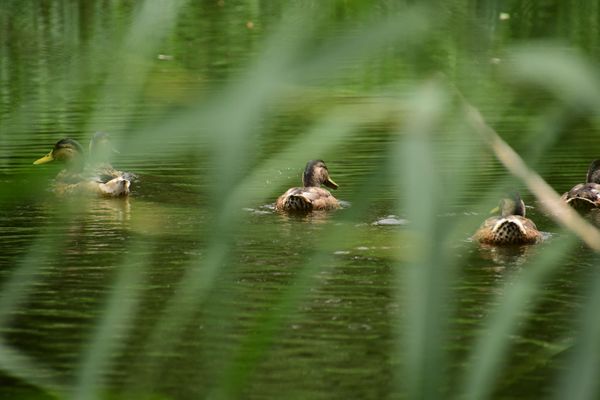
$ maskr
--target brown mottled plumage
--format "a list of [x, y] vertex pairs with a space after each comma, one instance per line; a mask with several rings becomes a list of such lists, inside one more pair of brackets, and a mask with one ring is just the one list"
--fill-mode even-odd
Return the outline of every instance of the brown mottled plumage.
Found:
[[600, 160], [594, 160], [589, 166], [586, 178], [586, 183], [579, 184], [575, 186], [567, 192], [562, 195], [561, 199], [578, 211], [588, 211], [594, 208], [600, 207]]
[[327, 210], [336, 209], [340, 207], [338, 200], [327, 190], [320, 187], [323, 184], [333, 189], [337, 189], [338, 185], [329, 177], [328, 169], [322, 160], [312, 160], [307, 163], [303, 176], [303, 187], [296, 187], [288, 189], [285, 193], [278, 198], [276, 202], [276, 210], [280, 211], [295, 212], [309, 212], [315, 210]]
[[501, 215], [486, 219], [474, 235], [473, 238], [481, 243], [496, 245], [527, 244], [531, 244], [539, 242], [542, 238], [541, 234], [537, 229], [536, 225], [529, 219], [525, 217], [525, 206], [518, 193], [515, 193], [509, 198], [502, 199], [499, 205]]
[[[88, 193], [97, 194], [102, 196], [113, 197], [125, 196], [129, 194], [130, 182], [130, 177], [125, 173], [115, 170], [107, 163], [95, 165], [91, 171], [85, 169], [85, 158], [83, 149], [79, 143], [72, 139], [66, 138], [58, 141], [53, 148], [48, 154], [34, 162], [35, 165], [47, 163], [53, 161], [63, 162], [66, 168], [60, 172], [55, 179], [54, 186], [55, 192], [59, 194], [81, 194]], [[94, 139], [90, 145], [90, 151], [93, 147], [92, 144]]]

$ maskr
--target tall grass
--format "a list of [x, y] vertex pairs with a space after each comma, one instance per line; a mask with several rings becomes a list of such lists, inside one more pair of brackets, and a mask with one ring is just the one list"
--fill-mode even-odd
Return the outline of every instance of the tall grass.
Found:
[[[391, 184], [395, 195], [393, 210], [411, 220], [409, 225], [389, 234], [398, 252], [394, 261], [393, 299], [401, 309], [389, 316], [395, 342], [389, 396], [404, 398], [493, 398], [513, 341], [547, 280], [564, 265], [564, 259], [581, 242], [567, 231], [528, 260], [525, 272], [506, 282], [457, 371], [449, 350], [453, 345], [452, 321], [461, 305], [454, 289], [463, 276], [464, 248], [455, 246], [477, 227], [471, 216], [458, 217], [454, 225], [441, 218], [467, 195], [476, 210], [495, 203], [507, 184], [527, 187], [508, 171], [504, 179], [480, 193], [471, 184], [480, 171], [466, 167], [494, 154], [469, 123], [457, 91], [496, 122], [511, 103], [543, 92], [551, 109], [535, 116], [543, 127], [573, 115], [588, 115], [600, 105], [600, 88], [591, 55], [572, 56], [575, 44], [537, 43], [528, 47], [512, 46], [512, 36], [497, 18], [501, 10], [486, 2], [489, 17], [475, 16], [468, 2], [423, 5], [382, 1], [289, 2], [278, 12], [261, 2], [242, 1], [237, 5], [259, 20], [248, 25], [224, 3], [147, 0], [138, 2], [59, 2], [30, 5], [9, 1], [0, 5], [0, 72], [6, 93], [2, 98], [0, 159], [11, 160], [15, 141], [33, 142], [44, 119], [55, 118], [58, 126], [69, 126], [68, 96], [92, 108], [80, 130], [87, 133], [108, 122], [121, 148], [133, 149], [154, 162], [167, 161], [193, 154], [218, 182], [206, 193], [210, 227], [192, 233], [203, 240], [201, 251], [189, 258], [172, 295], [167, 298], [127, 372], [129, 386], [116, 396], [134, 395], [145, 398], [160, 390], [161, 376], [176, 374], [161, 364], [161, 356], [175, 353], [197, 311], [224, 300], [227, 294], [217, 292], [218, 284], [236, 268], [235, 247], [248, 214], [242, 209], [270, 202], [289, 181], [284, 175], [274, 176], [266, 189], [260, 184], [276, 169], [296, 168], [312, 157], [330, 158], [352, 139], [369, 134], [369, 125], [385, 130], [390, 144], [362, 187], [347, 189], [352, 205], [318, 232], [320, 244], [307, 253], [286, 290], [274, 297], [272, 306], [254, 316], [252, 330], [220, 355], [219, 368], [205, 392], [209, 398], [244, 398], [257, 368], [318, 283], [318, 274], [332, 265], [332, 253], [363, 234], [346, 228], [366, 221], [375, 187]], [[0, 338], [0, 367], [3, 372], [59, 398], [96, 399], [111, 393], [110, 378], [132, 336], [153, 248], [160, 245], [161, 216], [150, 212], [143, 217], [156, 235], [139, 235], [127, 245], [101, 314], [81, 352], [73, 381], [63, 379], [40, 359]], [[231, 40], [231, 52], [253, 37], [245, 61], [228, 65], [227, 78], [153, 105], [146, 92], [158, 75], [169, 97], [169, 74], [187, 77], [186, 62], [190, 50], [175, 34], [199, 8], [207, 15], [196, 22], [222, 17], [232, 30], [220, 32]], [[85, 211], [86, 204], [61, 208], [62, 215], [48, 219], [41, 232], [59, 227], [56, 234], [37, 234], [16, 265], [3, 265], [7, 275], [0, 293], [0, 326], [6, 328], [40, 280], [46, 279], [40, 267], [60, 255], [67, 237], [61, 227]], [[554, 380], [556, 397], [597, 398], [595, 379], [598, 369], [598, 326], [593, 317], [600, 281], [596, 275], [583, 297], [582, 314], [574, 324], [577, 345], [567, 362], [566, 372]], [[273, 153], [260, 158], [259, 145], [278, 135], [264, 128], [277, 119], [281, 104], [313, 103], [308, 116], [310, 128], [291, 139]], [[557, 129], [507, 137], [533, 166], [540, 166], [562, 133]], [[25, 166], [37, 149], [28, 149], [20, 162], [5, 162], [1, 169], [8, 178], [0, 204], [7, 209], [29, 198], [29, 193], [13, 193], [17, 179], [34, 180]], [[31, 95], [20, 67], [45, 78], [37, 94]], [[166, 49], [173, 52], [181, 68], [157, 66], [155, 57]], [[156, 116], [135, 121], [136, 109], [156, 107]], [[95, 25], [84, 43], [77, 39], [89, 18]], [[25, 41], [37, 57], [29, 58], [14, 43]], [[447, 141], [454, 143], [452, 155], [440, 155], [439, 148]], [[581, 37], [593, 37], [598, 22], [585, 27]], [[201, 71], [217, 68], [207, 60]], [[118, 26], [104, 25], [106, 14]], [[167, 145], [180, 150], [163, 151]], [[457, 18], [466, 24], [456, 28]]]

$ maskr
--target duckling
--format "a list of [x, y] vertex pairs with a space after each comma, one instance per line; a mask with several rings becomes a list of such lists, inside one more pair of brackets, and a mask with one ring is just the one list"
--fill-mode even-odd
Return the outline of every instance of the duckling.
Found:
[[323, 160], [310, 160], [306, 166], [303, 175], [303, 187], [294, 187], [289, 189], [276, 200], [276, 210], [290, 212], [309, 212], [315, 210], [329, 210], [336, 209], [340, 207], [339, 201], [327, 190], [320, 187], [322, 183], [332, 189], [337, 189], [338, 185], [329, 177], [329, 172]]
[[485, 244], [502, 245], [533, 244], [538, 242], [542, 239], [542, 235], [537, 229], [535, 223], [526, 217], [525, 205], [518, 193], [514, 193], [509, 197], [502, 199], [499, 204], [499, 208], [501, 215], [486, 219], [473, 236], [473, 239]]
[[61, 162], [65, 164], [65, 168], [59, 173], [55, 179], [55, 191], [59, 194], [92, 193], [109, 197], [114, 197], [125, 196], [129, 194], [130, 180], [122, 174], [115, 176], [92, 176], [85, 171], [85, 157], [83, 147], [76, 141], [69, 138], [65, 138], [58, 141], [50, 152], [46, 155], [34, 161], [34, 165], [44, 164], [53, 161]]
[[586, 178], [586, 183], [578, 184], [562, 195], [561, 199], [578, 211], [588, 211], [594, 208], [600, 207], [600, 158], [592, 162], [589, 167]]

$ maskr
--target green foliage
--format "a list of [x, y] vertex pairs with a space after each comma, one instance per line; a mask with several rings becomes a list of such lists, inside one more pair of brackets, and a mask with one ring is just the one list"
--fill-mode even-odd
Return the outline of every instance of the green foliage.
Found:
[[[587, 133], [577, 133], [580, 160], [562, 162], [553, 155], [571, 139], [565, 133], [581, 124], [596, 127], [600, 93], [595, 61], [598, 3], [591, 1], [589, 19], [576, 6], [558, 2], [509, 2], [506, 10], [494, 2], [331, 1], [324, 2], [198, 1], [134, 1], [1, 2], [0, 13], [0, 229], [6, 254], [0, 257], [0, 370], [21, 398], [247, 398], [270, 397], [331, 398], [329, 390], [364, 398], [502, 398], [519, 378], [508, 377], [516, 348], [553, 277], [576, 263], [566, 261], [576, 253], [593, 268], [597, 257], [536, 209], [533, 213], [553, 235], [542, 245], [513, 252], [478, 248], [467, 239], [507, 187], [525, 187], [502, 169], [464, 119], [459, 94], [480, 108], [491, 124], [558, 190], [564, 190], [597, 154]], [[86, 141], [94, 130], [109, 130], [121, 152], [114, 162], [141, 175], [130, 200], [74, 200], [39, 196], [48, 178], [30, 163], [63, 135]], [[593, 317], [600, 291], [598, 273], [593, 270], [588, 289], [576, 293], [581, 315], [541, 346], [553, 349], [519, 365], [525, 372], [553, 363], [566, 368], [546, 385], [556, 398], [597, 398], [598, 325]], [[295, 219], [276, 215], [262, 216], [260, 204], [271, 203], [308, 159], [334, 160], [329, 167], [350, 207], [331, 215]], [[362, 329], [355, 337], [383, 364], [372, 387], [363, 381], [320, 382], [343, 364], [353, 364], [344, 373], [372, 372], [352, 351], [328, 347], [328, 341], [341, 326]], [[500, 266], [505, 273], [486, 294], [480, 316], [465, 315], [465, 302], [477, 302], [479, 289], [468, 288], [473, 265]], [[74, 342], [33, 350], [20, 343], [13, 330], [42, 321], [49, 343], [63, 332]], [[331, 303], [320, 298], [328, 290], [380, 308], [352, 308], [343, 324], [320, 315]], [[390, 213], [409, 219], [407, 226], [381, 227], [370, 223]], [[297, 367], [287, 385], [267, 378], [289, 363]], [[306, 357], [288, 350], [311, 334], [315, 351]], [[56, 307], [47, 315], [33, 314], [40, 297]], [[17, 215], [30, 207], [39, 218], [23, 222]], [[383, 327], [371, 330], [376, 313]], [[361, 273], [386, 270], [367, 279]], [[320, 332], [319, 323], [333, 327]]]

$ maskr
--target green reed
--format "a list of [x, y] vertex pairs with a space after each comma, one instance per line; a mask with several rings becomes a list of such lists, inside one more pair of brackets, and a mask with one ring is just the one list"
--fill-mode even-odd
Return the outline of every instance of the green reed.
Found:
[[[161, 239], [138, 233], [115, 268], [119, 272], [82, 353], [74, 382], [66, 381], [47, 369], [44, 362], [0, 339], [0, 367], [2, 371], [59, 398], [95, 399], [107, 396], [147, 398], [159, 389], [161, 376], [171, 372], [160, 363], [160, 356], [174, 351], [191, 319], [202, 309], [225, 299], [216, 289], [235, 267], [234, 248], [247, 215], [242, 209], [273, 201], [288, 180], [275, 176], [269, 189], [257, 189], [271, 170], [301, 166], [308, 158], [328, 158], [355, 137], [369, 134], [368, 124], [385, 128], [390, 143], [378, 170], [370, 173], [363, 189], [348, 189], [352, 207], [339, 213], [320, 233], [320, 241], [297, 271], [287, 290], [274, 297], [273, 306], [252, 317], [255, 329], [221, 355], [223, 367], [207, 390], [210, 398], [243, 398], [255, 371], [287, 324], [301, 314], [299, 308], [318, 284], [317, 275], [331, 267], [332, 251], [362, 235], [359, 229], [349, 232], [344, 225], [364, 221], [371, 203], [370, 190], [385, 183], [394, 186], [397, 197], [393, 208], [412, 223], [390, 234], [390, 242], [398, 244], [394, 265], [393, 299], [401, 305], [401, 312], [389, 316], [395, 340], [390, 398], [492, 398], [515, 336], [547, 279], [561, 267], [561, 261], [579, 242], [565, 231], [566, 239], [544, 246], [527, 262], [527, 271], [506, 282], [457, 373], [450, 357], [452, 319], [460, 305], [453, 289], [462, 276], [461, 260], [469, 256], [455, 246], [478, 227], [467, 215], [452, 226], [439, 218], [466, 195], [480, 210], [494, 204], [507, 185], [525, 187], [508, 174], [486, 193], [473, 195], [471, 185], [478, 171], [463, 176], [452, 173], [492, 155], [465, 120], [456, 89], [475, 105], [498, 99], [494, 115], [501, 115], [521, 95], [507, 83], [540, 88], [557, 100], [549, 110], [535, 115], [539, 129], [512, 139], [524, 157], [538, 167], [562, 131], [548, 128], [566, 120], [572, 112], [589, 113], [600, 105], [600, 88], [592, 61], [552, 43], [513, 48], [505, 44], [507, 34], [501, 33], [497, 43], [483, 43], [504, 56], [501, 65], [489, 64], [488, 56], [471, 65], [468, 47], [472, 26], [464, 32], [450, 28], [470, 11], [468, 2], [411, 7], [410, 2], [333, 2], [287, 3], [279, 15], [257, 35], [253, 56], [221, 82], [193, 91], [180, 108], [157, 104], [157, 118], [142, 122], [123, 120], [110, 126], [122, 148], [136, 149], [155, 161], [174, 157], [161, 151], [166, 145], [187, 144], [182, 157], [190, 152], [215, 166], [218, 182], [209, 194], [213, 229], [198, 255], [190, 257], [174, 294], [166, 300], [135, 361], [130, 365], [128, 390], [113, 394], [108, 378], [129, 339], [140, 304], [144, 272], [150, 260], [145, 253]], [[93, 90], [92, 112], [81, 131], [92, 131], [114, 113], [134, 114], [158, 69], [154, 56], [169, 48], [170, 37], [194, 6], [193, 2], [148, 0], [131, 5], [124, 1], [85, 10], [101, 22], [104, 11], [120, 15], [117, 32], [100, 25], [84, 47], [77, 38], [83, 5], [65, 1], [43, 6], [8, 2], [0, 7], [1, 32], [26, 40], [31, 33], [42, 48], [47, 13], [61, 20], [62, 51], [71, 57], [42, 56], [38, 67], [54, 77], [39, 100], [26, 99], [2, 121], [0, 143], [7, 145], [18, 131], [24, 137], [34, 137], [37, 123], [50, 117], [67, 126], [64, 93], [75, 85], [81, 92]], [[598, 389], [593, 380], [598, 370], [598, 326], [593, 317], [599, 290], [596, 276], [574, 329], [581, 332], [565, 373], [556, 377], [556, 397], [595, 398]], [[5, 281], [0, 296], [0, 320], [5, 327], [43, 276], [38, 267], [61, 252], [66, 235], [39, 235]], [[277, 135], [264, 129], [278, 117], [282, 104], [311, 103], [314, 97], [320, 105], [311, 110], [309, 127], [272, 154], [261, 159], [256, 145]], [[83, 211], [74, 207], [39, 230], [53, 229]], [[444, 136], [454, 139], [453, 157], [439, 157], [437, 151]], [[0, 197], [7, 208], [20, 199], [10, 182]], [[145, 223], [160, 236], [160, 214], [148, 213]], [[241, 5], [260, 17], [260, 2], [242, 0]], [[1, 40], [0, 58], [9, 57], [13, 44]], [[240, 33], [231, 33], [232, 42], [241, 43], [248, 39]], [[594, 23], [581, 35], [592, 38], [598, 26]], [[204, 317], [231, 322], [225, 313]], [[372, 65], [374, 60], [384, 60], [382, 71]], [[478, 81], [469, 83], [462, 78], [472, 75]], [[53, 104], [60, 110], [48, 117]], [[33, 174], [22, 164], [23, 175]], [[88, 80], [101, 81], [89, 88]], [[337, 17], [342, 11], [351, 17]], [[358, 106], [349, 100], [364, 101]]]

